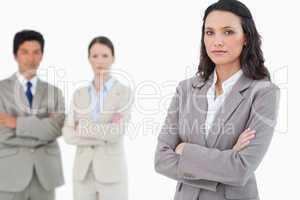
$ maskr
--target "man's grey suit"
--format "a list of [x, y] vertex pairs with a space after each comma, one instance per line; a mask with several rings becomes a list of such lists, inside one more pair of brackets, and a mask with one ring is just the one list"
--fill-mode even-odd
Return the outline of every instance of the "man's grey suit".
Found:
[[54, 190], [54, 188], [63, 184], [64, 180], [63, 176], [60, 150], [56, 139], [61, 135], [61, 131], [64, 121], [64, 102], [62, 94], [59, 89], [44, 82], [38, 79], [35, 94], [31, 110], [22, 86], [18, 80], [16, 75], [13, 76], [0, 82], [0, 112], [4, 112], [17, 117], [17, 125], [16, 129], [0, 127], [0, 192], [19, 192], [23, 190], [29, 185], [35, 172], [40, 183], [46, 190]]
[[[175, 196], [175, 200], [223, 200], [227, 199], [258, 200], [259, 198], [256, 180], [254, 173], [262, 160], [266, 152], [271, 141], [276, 123], [279, 98], [279, 88], [269, 81], [265, 80], [255, 80], [249, 79], [243, 75], [234, 86], [215, 118], [212, 127], [209, 132], [207, 138], [205, 138], [205, 124], [207, 109], [207, 101], [206, 94], [212, 83], [212, 74], [207, 82], [197, 76], [179, 83], [176, 93], [171, 102], [164, 125], [158, 138], [158, 143], [155, 156], [155, 168], [157, 172], [178, 181]], [[247, 127], [256, 130], [256, 136], [251, 141], [248, 146], [239, 152], [237, 152], [232, 149], [239, 136]], [[175, 153], [176, 146], [182, 142], [187, 143], [184, 147], [181, 155]]]

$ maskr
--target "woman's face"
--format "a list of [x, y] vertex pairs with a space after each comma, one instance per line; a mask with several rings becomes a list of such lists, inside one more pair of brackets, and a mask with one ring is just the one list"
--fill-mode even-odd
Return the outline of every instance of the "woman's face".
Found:
[[94, 43], [90, 49], [89, 61], [91, 65], [95, 75], [103, 75], [110, 72], [109, 71], [111, 66], [114, 61], [114, 57], [110, 48], [107, 46], [100, 43]]
[[224, 11], [212, 11], [207, 17], [205, 22], [204, 37], [204, 42], [207, 54], [212, 61], [217, 65], [224, 65], [233, 64], [239, 62], [241, 53], [246, 41], [245, 35], [244, 35], [239, 16], [236, 15], [230, 12]]

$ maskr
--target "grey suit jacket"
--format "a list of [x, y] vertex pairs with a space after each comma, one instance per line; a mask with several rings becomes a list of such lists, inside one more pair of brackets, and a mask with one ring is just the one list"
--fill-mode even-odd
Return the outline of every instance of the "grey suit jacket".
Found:
[[[212, 83], [212, 76], [206, 81], [196, 77], [180, 82], [176, 90], [176, 94], [172, 99], [164, 125], [159, 135], [155, 158], [155, 168], [157, 172], [178, 181], [175, 199], [196, 199], [201, 190], [217, 191], [219, 186], [225, 187], [225, 197], [219, 199], [258, 199], [258, 192], [254, 173], [262, 160], [269, 146], [274, 130], [276, 124], [279, 96], [279, 88], [267, 80], [253, 80], [249, 79], [243, 75], [234, 86], [215, 118], [212, 126], [206, 139], [204, 131], [207, 110], [207, 106], [206, 94]], [[256, 130], [256, 136], [245, 149], [239, 152], [232, 150], [233, 146], [236, 142], [239, 136], [247, 127]], [[182, 155], [176, 154], [175, 151], [176, 146], [182, 142], [188, 143], [184, 147]]]
[[[63, 184], [64, 180], [62, 170], [60, 150], [56, 141], [57, 137], [61, 136], [61, 131], [64, 121], [64, 102], [62, 93], [59, 89], [40, 80], [37, 81], [36, 92], [33, 99], [33, 104], [31, 110], [23, 89], [16, 76], [16, 75], [0, 82], [0, 112], [4, 112], [17, 117], [17, 125], [16, 129], [0, 127], [0, 191], [9, 191], [14, 192], [23, 190], [29, 183], [32, 177], [33, 168], [35, 168], [39, 179], [43, 187], [48, 190], [54, 189], [56, 187]], [[55, 113], [50, 118], [49, 113]]]
[[[90, 166], [92, 165], [92, 169], [98, 182], [108, 183], [118, 182], [127, 178], [127, 172], [125, 156], [123, 145], [123, 137], [130, 118], [131, 108], [133, 101], [133, 97], [129, 88], [116, 81], [108, 94], [104, 100], [103, 110], [101, 112], [99, 121], [93, 121], [91, 113], [93, 107], [88, 89], [88, 87], [79, 88], [74, 94], [70, 110], [63, 128], [63, 135], [66, 142], [77, 146], [77, 150], [74, 165], [74, 180], [81, 181], [85, 178]], [[115, 113], [120, 113], [122, 117], [119, 123], [111, 123], [111, 119]], [[75, 123], [79, 124], [77, 129]]]

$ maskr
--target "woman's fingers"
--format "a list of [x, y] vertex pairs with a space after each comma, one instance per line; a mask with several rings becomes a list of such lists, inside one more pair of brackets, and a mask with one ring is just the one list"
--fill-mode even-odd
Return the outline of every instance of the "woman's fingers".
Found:
[[250, 142], [249, 140], [245, 142], [240, 144], [237, 149], [237, 151], [240, 151], [246, 147]]
[[241, 135], [247, 135], [252, 133], [256, 131], [254, 130], [252, 130], [248, 128], [249, 129], [245, 129], [247, 130], [243, 131]]
[[243, 133], [240, 137], [239, 136], [238, 142], [243, 143], [248, 141], [254, 138], [255, 136], [255, 131], [251, 131]]
[[239, 151], [246, 147], [255, 136], [255, 130], [252, 130], [248, 128], [246, 130], [242, 132], [238, 139], [238, 140], [235, 145], [233, 149]]
[[241, 139], [246, 137], [251, 134], [251, 131], [247, 130], [245, 130], [245, 131], [241, 133], [238, 139], [240, 140]]
[[247, 146], [250, 142], [251, 141], [245, 141], [247, 142], [239, 143], [236, 145], [235, 146], [234, 150], [239, 151], [240, 151]]
[[242, 139], [253, 135], [254, 133], [255, 135], [255, 131], [254, 130], [250, 130], [248, 131], [244, 131], [239, 137], [239, 139]]
[[241, 138], [241, 142], [243, 142], [253, 139], [255, 136], [255, 132], [253, 132]]
[[114, 115], [112, 118], [111, 122], [114, 123], [118, 123], [121, 119], [122, 118], [121, 114], [117, 113], [115, 114]]

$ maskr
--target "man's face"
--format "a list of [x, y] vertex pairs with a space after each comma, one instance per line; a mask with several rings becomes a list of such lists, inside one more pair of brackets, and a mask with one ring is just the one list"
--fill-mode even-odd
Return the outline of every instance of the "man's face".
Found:
[[40, 43], [36, 41], [32, 40], [34, 41], [26, 41], [20, 45], [15, 56], [15, 60], [16, 60], [19, 66], [19, 71], [27, 77], [31, 77], [35, 76], [43, 55]]

